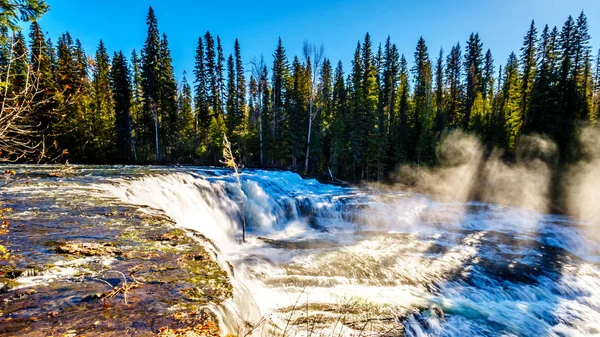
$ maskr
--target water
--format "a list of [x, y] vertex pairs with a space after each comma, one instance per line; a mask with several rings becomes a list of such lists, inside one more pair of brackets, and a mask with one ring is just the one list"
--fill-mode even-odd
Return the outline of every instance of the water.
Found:
[[[210, 168], [150, 168], [84, 167], [85, 176], [63, 183], [119, 199], [123, 204], [145, 205], [165, 211], [180, 227], [198, 230], [215, 243], [212, 249], [224, 267], [231, 263], [234, 268], [234, 299], [211, 309], [218, 314], [224, 331], [238, 334], [304, 336], [594, 336], [600, 335], [600, 243], [590, 240], [591, 225], [561, 216], [541, 214], [527, 210], [480, 203], [439, 203], [422, 195], [370, 188], [344, 188], [301, 179], [298, 175], [287, 172], [247, 170], [242, 173], [242, 192], [230, 171]], [[240, 202], [244, 199], [249, 239], [241, 244]]]

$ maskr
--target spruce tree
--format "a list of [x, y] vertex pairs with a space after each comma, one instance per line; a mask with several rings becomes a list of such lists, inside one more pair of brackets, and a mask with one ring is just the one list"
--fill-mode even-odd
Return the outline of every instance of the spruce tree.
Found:
[[411, 101], [410, 100], [410, 85], [408, 65], [406, 58], [402, 54], [400, 61], [400, 69], [398, 93], [399, 104], [398, 102], [399, 110], [397, 116], [398, 121], [396, 122], [397, 127], [395, 140], [396, 148], [396, 155], [397, 163], [404, 163], [408, 161], [409, 151], [409, 117]]
[[204, 68], [206, 84], [206, 90], [208, 94], [207, 98], [210, 106], [210, 114], [214, 115], [220, 113], [219, 92], [217, 74], [217, 64], [214, 39], [208, 30], [204, 37], [204, 45], [205, 49], [204, 60]]
[[217, 86], [219, 109], [219, 113], [223, 114], [224, 113], [223, 109], [225, 93], [225, 81], [224, 76], [225, 66], [224, 64], [225, 60], [222, 46], [221, 41], [219, 36], [217, 36], [217, 59], [216, 70]]
[[88, 155], [91, 158], [97, 158], [103, 162], [108, 162], [113, 154], [115, 135], [115, 116], [113, 108], [113, 97], [111, 89], [110, 76], [110, 68], [111, 62], [106, 47], [101, 39], [95, 55], [95, 65], [92, 72], [93, 80], [93, 100], [90, 130], [93, 135], [90, 151]]
[[236, 126], [237, 122], [236, 110], [237, 104], [237, 88], [235, 66], [234, 59], [231, 53], [228, 58], [227, 65], [227, 84], [226, 107], [227, 116], [226, 120], [227, 130], [234, 130]]
[[482, 47], [483, 45], [478, 34], [471, 33], [466, 45], [465, 62], [466, 81], [465, 96], [465, 104], [462, 124], [462, 128], [466, 130], [468, 129], [469, 121], [471, 113], [471, 108], [479, 92], [480, 94], [482, 90], [482, 76], [483, 54]]
[[447, 127], [448, 123], [448, 119], [444, 104], [445, 99], [444, 94], [444, 77], [443, 54], [443, 48], [441, 48], [438, 57], [436, 61], [435, 74], [435, 102], [436, 110], [434, 127], [437, 134], [441, 134]]
[[31, 56], [30, 63], [33, 74], [32, 80], [38, 88], [35, 96], [33, 99], [37, 106], [34, 113], [35, 124], [38, 125], [37, 130], [42, 136], [44, 143], [44, 148], [50, 149], [54, 141], [52, 126], [56, 121], [56, 113], [53, 111], [56, 105], [56, 100], [53, 96], [55, 89], [55, 78], [53, 72], [52, 56], [53, 52], [52, 47], [48, 45], [41, 28], [37, 22], [32, 22], [30, 29], [30, 44]]
[[[194, 104], [196, 119], [196, 146], [202, 145], [202, 149], [205, 145], [206, 140], [208, 137], [208, 129], [210, 122], [209, 99], [209, 94], [207, 90], [207, 83], [205, 67], [204, 46], [202, 37], [199, 37], [196, 51], [194, 72], [194, 84], [195, 88], [194, 99]], [[204, 153], [204, 148], [199, 151]]]
[[117, 162], [130, 164], [136, 162], [136, 156], [135, 147], [132, 136], [133, 130], [131, 113], [133, 98], [131, 83], [131, 72], [127, 65], [127, 61], [122, 51], [114, 54], [110, 74], [111, 84], [114, 104], [115, 118], [115, 124], [114, 124], [116, 140], [115, 139], [116, 149], [118, 154], [116, 158]]
[[557, 67], [558, 55], [557, 42], [558, 31], [556, 27], [552, 30], [546, 25], [541, 35], [538, 48], [539, 60], [532, 90], [530, 108], [529, 112], [526, 116], [525, 127], [525, 132], [535, 132], [550, 135], [553, 139], [555, 136], [555, 120], [559, 118], [560, 104], [558, 100], [557, 87], [556, 85], [558, 72]]
[[289, 85], [289, 65], [285, 49], [280, 38], [279, 38], [277, 47], [273, 56], [274, 60], [272, 71], [273, 72], [272, 76], [271, 85], [272, 90], [271, 95], [272, 124], [271, 128], [272, 148], [271, 162], [274, 163], [274, 160], [280, 159], [284, 157], [283, 152], [285, 152], [286, 145], [283, 140], [282, 135], [282, 130], [285, 126], [286, 121], [284, 119], [284, 108], [286, 89]]
[[183, 75], [181, 89], [178, 95], [178, 102], [177, 125], [176, 133], [178, 142], [177, 152], [178, 160], [185, 157], [188, 158], [192, 158], [195, 150], [195, 121], [192, 100], [193, 102], [192, 94], [192, 90], [187, 80], [186, 72], [184, 70]]
[[[238, 40], [236, 38], [234, 46], [235, 72], [236, 74], [236, 87], [235, 91], [236, 95], [235, 112], [235, 126], [234, 126], [236, 133], [238, 133], [236, 141], [239, 142], [239, 138], [243, 135], [244, 130], [243, 123], [245, 119], [246, 113], [246, 84], [243, 63], [241, 55], [241, 50], [240, 45]], [[230, 131], [234, 131], [233, 129]]]
[[409, 156], [416, 162], [432, 160], [429, 156], [433, 155], [432, 142], [430, 131], [431, 113], [432, 85], [432, 70], [427, 47], [422, 36], [418, 41], [416, 50], [414, 54], [415, 62], [412, 71], [414, 75], [415, 86], [413, 99], [414, 103], [414, 112], [412, 116], [413, 131], [409, 140]]
[[508, 59], [505, 69], [503, 92], [503, 112], [505, 119], [506, 141], [506, 145], [511, 152], [514, 152], [521, 133], [521, 129], [523, 118], [522, 103], [521, 92], [522, 94], [521, 76], [519, 73], [519, 69], [518, 60], [515, 54], [511, 53]]
[[521, 86], [522, 86], [521, 93], [521, 97], [522, 101], [521, 106], [521, 110], [526, 117], [529, 113], [529, 110], [534, 78], [536, 72], [537, 60], [536, 61], [537, 53], [536, 45], [537, 43], [537, 30], [535, 27], [535, 22], [532, 20], [530, 27], [524, 39], [521, 49], [521, 53], [520, 62], [522, 71]]
[[132, 98], [132, 104], [130, 112], [131, 116], [133, 132], [132, 133], [132, 137], [134, 140], [134, 146], [139, 146], [138, 139], [139, 131], [138, 129], [141, 124], [144, 102], [144, 98], [142, 86], [141, 67], [141, 61], [135, 49], [134, 48], [131, 58], [131, 76]]
[[161, 158], [164, 158], [165, 155], [170, 156], [166, 159], [172, 159], [172, 151], [179, 146], [176, 136], [178, 119], [177, 114], [177, 85], [174, 74], [174, 71], [166, 34], [163, 34], [160, 45], [159, 56], [159, 75], [158, 79], [159, 91], [159, 127], [162, 133], [159, 138], [159, 144], [161, 148]]
[[461, 49], [460, 44], [452, 47], [451, 51], [446, 60], [446, 86], [448, 89], [448, 125], [452, 127], [461, 127], [461, 107], [464, 94], [463, 93], [462, 78]]
[[332, 108], [333, 112], [331, 132], [330, 166], [331, 172], [334, 177], [347, 174], [344, 169], [344, 165], [348, 148], [348, 139], [345, 125], [349, 123], [348, 117], [347, 93], [345, 85], [342, 61], [339, 61], [335, 70], [333, 87], [332, 102]]
[[152, 8], [150, 6], [146, 21], [148, 27], [146, 40], [141, 52], [142, 66], [142, 88], [144, 99], [144, 104], [143, 111], [138, 128], [139, 134], [138, 140], [140, 144], [139, 152], [145, 160], [161, 160], [161, 153], [159, 145], [159, 112], [158, 112], [160, 101], [160, 53], [161, 49], [160, 42], [160, 36], [158, 28], [158, 23]]

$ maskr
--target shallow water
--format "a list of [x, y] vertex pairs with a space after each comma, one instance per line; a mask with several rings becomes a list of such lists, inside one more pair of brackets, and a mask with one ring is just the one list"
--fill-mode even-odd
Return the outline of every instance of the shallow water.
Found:
[[[42, 179], [27, 186], [8, 186], [8, 193], [55, 193], [59, 198], [62, 191], [76, 190], [116, 199], [125, 205], [145, 205], [164, 211], [179, 227], [197, 230], [212, 240], [220, 265], [234, 265], [234, 299], [211, 309], [220, 315], [222, 328], [228, 332], [257, 335], [390, 336], [600, 336], [600, 243], [590, 240], [590, 225], [562, 216], [540, 214], [530, 210], [478, 203], [439, 203], [422, 195], [370, 188], [343, 188], [306, 180], [291, 172], [247, 170], [241, 174], [243, 186], [240, 192], [230, 171], [214, 168], [116, 167], [84, 167], [77, 167], [78, 176], [50, 181]], [[248, 234], [247, 243], [241, 244], [240, 200], [244, 200]], [[20, 172], [30, 171], [32, 177], [49, 167], [16, 166]]]

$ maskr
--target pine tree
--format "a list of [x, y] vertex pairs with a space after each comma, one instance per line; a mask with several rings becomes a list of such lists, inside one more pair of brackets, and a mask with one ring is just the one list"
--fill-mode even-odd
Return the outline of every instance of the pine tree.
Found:
[[44, 143], [44, 148], [50, 149], [54, 141], [52, 126], [56, 121], [57, 117], [54, 111], [56, 104], [56, 100], [53, 96], [55, 89], [55, 78], [53, 72], [52, 56], [53, 52], [52, 47], [48, 45], [41, 28], [37, 22], [32, 22], [30, 29], [30, 42], [31, 58], [30, 63], [33, 74], [32, 80], [38, 87], [38, 92], [33, 99], [38, 105], [34, 113], [35, 124], [38, 125], [37, 130], [42, 136]]
[[[146, 40], [143, 48], [141, 52], [142, 64], [142, 89], [144, 97], [144, 106], [138, 129], [139, 133], [138, 141], [140, 145], [138, 148], [140, 153], [145, 160], [153, 159], [162, 160], [159, 144], [159, 112], [158, 112], [160, 101], [160, 53], [161, 49], [160, 42], [160, 36], [158, 28], [158, 23], [153, 10], [150, 6], [146, 21], [148, 27]], [[150, 155], [154, 152], [154, 156]]]
[[505, 69], [505, 76], [503, 92], [503, 109], [505, 118], [506, 140], [506, 145], [510, 151], [514, 151], [521, 133], [521, 128], [523, 119], [522, 102], [521, 94], [522, 86], [520, 82], [521, 76], [519, 73], [519, 67], [517, 58], [515, 54], [511, 53], [508, 59]]
[[318, 90], [315, 101], [316, 110], [317, 112], [313, 124], [311, 142], [311, 157], [312, 169], [308, 171], [313, 175], [317, 172], [326, 172], [328, 165], [330, 142], [330, 127], [332, 119], [332, 77], [333, 75], [330, 61], [325, 58], [322, 62], [322, 66], [319, 72], [319, 78], [317, 88]]
[[415, 58], [415, 63], [412, 71], [414, 75], [415, 86], [414, 97], [414, 112], [412, 117], [414, 128], [409, 141], [409, 153], [412, 159], [418, 163], [425, 161], [430, 160], [429, 156], [433, 155], [432, 143], [430, 131], [431, 114], [432, 84], [432, 75], [431, 64], [426, 44], [422, 36], [418, 42], [416, 50], [414, 54]]
[[187, 80], [185, 70], [183, 74], [181, 89], [178, 95], [177, 129], [176, 133], [179, 145], [177, 150], [178, 158], [186, 157], [191, 158], [195, 150], [195, 121], [192, 103], [192, 90]]
[[281, 38], [279, 38], [277, 47], [273, 56], [274, 58], [272, 80], [272, 97], [271, 101], [272, 107], [272, 124], [271, 128], [272, 134], [272, 152], [271, 161], [283, 158], [284, 156], [285, 149], [287, 146], [282, 137], [282, 130], [285, 126], [286, 121], [284, 119], [284, 102], [286, 93], [286, 89], [289, 85], [289, 65], [285, 49], [282, 44]]
[[258, 138], [262, 139], [259, 156], [260, 164], [263, 165], [268, 162], [267, 157], [273, 157], [267, 149], [274, 148], [274, 146], [268, 146], [274, 143], [274, 138], [271, 136], [275, 133], [272, 131], [274, 124], [273, 108], [271, 103], [272, 91], [269, 85], [268, 72], [267, 66], [264, 65], [258, 81], [258, 89], [259, 95], [258, 99], [261, 100], [259, 106], [260, 111], [259, 130], [260, 134]]
[[444, 77], [443, 54], [443, 48], [441, 48], [438, 57], [436, 61], [435, 74], [435, 101], [436, 111], [434, 127], [437, 134], [441, 134], [447, 128], [448, 122], [448, 117], [445, 108], [444, 103], [445, 99], [444, 90]]
[[393, 131], [396, 127], [395, 120], [395, 116], [397, 108], [397, 93], [399, 69], [399, 54], [396, 45], [391, 43], [389, 35], [384, 48], [382, 71], [382, 83], [380, 97], [379, 129], [382, 136], [381, 145], [379, 148], [380, 174], [385, 173], [391, 170], [395, 164], [393, 156], [394, 149], [393, 138]]
[[135, 147], [132, 136], [133, 130], [131, 113], [133, 98], [131, 83], [131, 76], [127, 61], [122, 51], [114, 54], [110, 74], [112, 92], [113, 96], [115, 116], [115, 134], [116, 138], [115, 142], [118, 155], [116, 156], [118, 162], [130, 164], [136, 161], [136, 156]]
[[494, 64], [494, 60], [490, 49], [488, 49], [485, 55], [483, 74], [482, 93], [484, 99], [488, 101], [493, 100], [495, 91], [494, 84], [494, 71], [495, 73]]
[[217, 64], [214, 39], [208, 30], [204, 37], [204, 45], [205, 49], [204, 60], [204, 67], [206, 83], [206, 90], [208, 94], [207, 98], [210, 106], [210, 114], [214, 115], [220, 113], [219, 92], [217, 74]]
[[219, 36], [217, 36], [217, 57], [216, 72], [218, 97], [219, 107], [219, 113], [224, 113], [223, 106], [225, 102], [224, 98], [225, 96], [225, 87], [224, 70], [225, 72], [224, 64], [225, 60], [222, 46], [221, 41]]
[[588, 97], [589, 85], [591, 84], [589, 80], [590, 75], [589, 58], [590, 60], [591, 47], [589, 43], [591, 38], [589, 32], [587, 18], [582, 10], [576, 21], [576, 24], [573, 41], [574, 47], [573, 70], [573, 76], [572, 74], [576, 92], [576, 109], [577, 117], [581, 120], [587, 120], [590, 114], [590, 109]]
[[235, 66], [233, 55], [229, 55], [227, 63], [227, 77], [228, 79], [227, 84], [226, 107], [227, 117], [226, 121], [226, 125], [228, 130], [234, 130], [236, 126], [237, 122], [236, 110], [237, 104], [237, 88]]
[[574, 159], [575, 150], [571, 141], [575, 139], [576, 131], [576, 121], [578, 113], [578, 106], [576, 82], [577, 72], [576, 62], [577, 54], [577, 37], [576, 26], [575, 22], [570, 15], [562, 28], [558, 38], [558, 46], [560, 57], [560, 67], [558, 71], [558, 86], [557, 90], [559, 106], [562, 108], [557, 113], [555, 123], [561, 126], [560, 130], [555, 130], [554, 138], [558, 146], [561, 159], [565, 159], [567, 162]]
[[410, 86], [408, 64], [406, 58], [402, 54], [400, 61], [400, 71], [398, 92], [399, 104], [398, 118], [395, 141], [396, 147], [396, 158], [398, 163], [405, 163], [409, 157], [409, 120], [410, 106], [411, 104], [409, 95], [411, 90]]
[[524, 39], [521, 49], [521, 55], [520, 60], [522, 72], [521, 85], [522, 86], [521, 93], [522, 102], [520, 108], [525, 117], [529, 114], [529, 110], [534, 77], [536, 72], [537, 60], [536, 61], [537, 52], [536, 48], [537, 40], [537, 30], [535, 27], [535, 22], [532, 20], [530, 27]]
[[335, 71], [332, 98], [332, 108], [333, 112], [331, 132], [330, 166], [333, 177], [347, 174], [343, 169], [346, 162], [346, 154], [348, 150], [348, 139], [345, 125], [349, 124], [347, 93], [344, 80], [343, 63], [339, 61]]
[[[235, 93], [236, 91], [235, 116], [235, 125], [234, 125], [236, 136], [237, 137], [233, 138], [238, 144], [245, 131], [244, 123], [246, 115], [246, 86], [243, 63], [241, 55], [241, 50], [238, 39], [236, 38], [234, 46], [235, 72], [236, 74], [236, 86]], [[235, 142], [233, 146], [237, 146]]]
[[465, 130], [468, 129], [472, 106], [479, 92], [480, 94], [482, 90], [482, 65], [483, 63], [482, 44], [478, 34], [471, 34], [467, 42], [465, 58], [466, 86], [465, 91], [465, 108], [463, 117], [462, 126]]
[[12, 39], [13, 49], [12, 58], [10, 64], [10, 76], [9, 85], [10, 91], [14, 94], [18, 94], [23, 91], [27, 83], [29, 71], [29, 53], [22, 30], [14, 33]]
[[452, 127], [461, 127], [461, 110], [463, 95], [463, 88], [461, 82], [462, 77], [461, 66], [461, 48], [459, 43], [458, 45], [452, 47], [451, 51], [446, 60], [446, 86], [449, 90], [448, 101], [448, 124]]
[[91, 158], [96, 158], [103, 162], [108, 162], [113, 153], [115, 139], [117, 138], [114, 133], [115, 120], [115, 116], [113, 108], [113, 96], [111, 91], [110, 74], [110, 66], [111, 62], [106, 47], [101, 39], [95, 57], [95, 65], [92, 72], [93, 80], [93, 100], [90, 130], [93, 136], [90, 151], [88, 155]]
[[210, 122], [209, 99], [209, 94], [207, 90], [207, 81], [205, 68], [204, 47], [202, 36], [198, 40], [195, 58], [194, 77], [195, 92], [194, 99], [194, 104], [196, 119], [196, 146], [200, 146], [202, 143], [202, 149], [199, 149], [200, 153], [205, 151], [204, 147], [208, 136], [208, 129]]
[[530, 112], [526, 115], [525, 132], [535, 132], [549, 135], [554, 138], [556, 132], [554, 125], [555, 119], [559, 117], [561, 108], [558, 99], [557, 87], [556, 85], [558, 77], [557, 67], [558, 55], [557, 43], [558, 31], [556, 27], [552, 30], [546, 25], [541, 35], [538, 48], [539, 61], [531, 95]]
[[85, 129], [86, 122], [77, 103], [81, 94], [80, 89], [81, 85], [78, 70], [78, 64], [75, 54], [75, 45], [68, 31], [58, 39], [57, 46], [57, 56], [55, 69], [57, 82], [56, 83], [57, 91], [61, 95], [57, 97], [58, 103], [57, 111], [60, 117], [59, 121], [54, 125], [53, 132], [55, 133], [57, 140], [56, 150], [64, 150], [72, 156], [81, 158], [84, 156], [79, 149], [83, 139], [87, 140], [88, 135]]
[[160, 45], [159, 56], [159, 75], [158, 79], [159, 91], [159, 127], [162, 134], [159, 136], [159, 144], [161, 148], [161, 159], [166, 155], [171, 157], [173, 150], [179, 146], [176, 136], [178, 119], [177, 114], [178, 107], [177, 102], [177, 84], [175, 78], [166, 34], [163, 34]]
[[139, 133], [139, 126], [140, 128], [144, 104], [144, 97], [142, 88], [141, 65], [141, 61], [135, 49], [134, 48], [131, 58], [131, 76], [132, 98], [132, 105], [130, 111], [132, 123], [132, 137], [134, 140], [134, 149], [138, 144], [137, 140]]

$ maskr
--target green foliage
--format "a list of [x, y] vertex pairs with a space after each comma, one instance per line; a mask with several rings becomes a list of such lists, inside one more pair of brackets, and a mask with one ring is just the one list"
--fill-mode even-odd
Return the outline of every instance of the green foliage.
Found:
[[357, 43], [349, 73], [345, 75], [341, 61], [334, 68], [328, 59], [316, 60], [309, 51], [302, 60], [295, 56], [289, 60], [281, 38], [276, 44], [271, 68], [262, 60], [251, 63], [250, 77], [246, 71], [240, 41], [234, 40], [232, 54], [226, 59], [220, 37], [207, 32], [197, 40], [192, 85], [188, 84], [185, 72], [180, 86], [176, 82], [167, 36], [160, 33], [154, 11], [150, 7], [146, 18], [147, 35], [139, 56], [134, 50], [129, 63], [121, 51], [111, 57], [101, 41], [93, 58], [87, 56], [79, 42], [67, 32], [53, 45], [36, 22], [32, 22], [28, 42], [21, 32], [9, 30], [21, 21], [35, 19], [47, 9], [43, 2], [32, 0], [0, 0], [6, 10], [0, 16], [0, 75], [6, 75], [10, 64], [11, 73], [0, 82], [0, 87], [10, 96], [21, 92], [29, 75], [42, 88], [33, 97], [35, 106], [28, 119], [43, 142], [47, 160], [109, 163], [190, 162], [213, 165], [220, 163], [225, 133], [230, 137], [232, 155], [245, 165], [287, 168], [318, 176], [329, 175], [348, 180], [383, 180], [401, 164], [436, 165], [435, 150], [440, 140], [448, 131], [457, 128], [476, 134], [490, 149], [500, 148], [511, 158], [521, 135], [534, 132], [546, 135], [557, 143], [563, 160], [575, 160], [578, 151], [577, 136], [581, 124], [597, 122], [600, 111], [600, 57], [592, 59], [587, 18], [582, 12], [577, 18], [569, 17], [561, 28], [545, 26], [539, 35], [533, 21], [525, 34], [518, 58], [513, 52], [497, 75], [491, 50], [484, 51], [480, 35], [473, 33], [469, 36], [463, 53], [458, 43], [445, 55], [443, 49], [432, 60], [423, 37], [417, 42], [412, 69], [389, 36], [375, 51], [369, 33]]
[[15, 31], [20, 30], [19, 23], [22, 22], [28, 22], [35, 21], [49, 9], [49, 7], [44, 0], [0, 0], [0, 7], [2, 10], [0, 13], [0, 28]]

